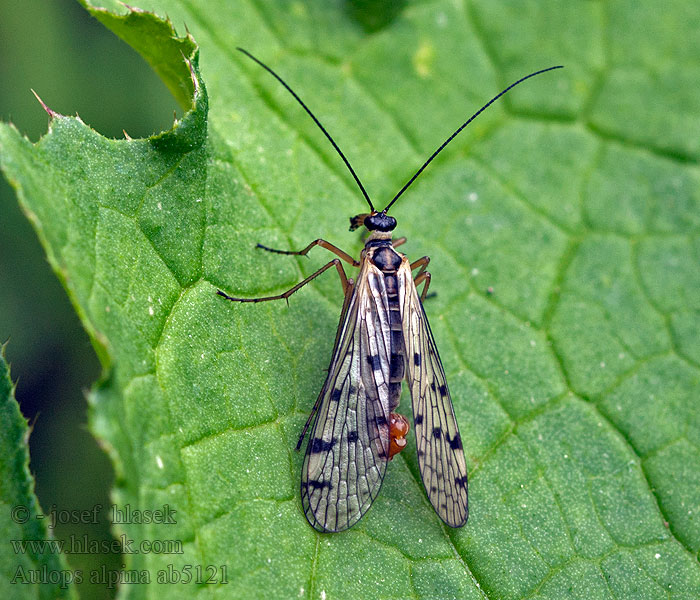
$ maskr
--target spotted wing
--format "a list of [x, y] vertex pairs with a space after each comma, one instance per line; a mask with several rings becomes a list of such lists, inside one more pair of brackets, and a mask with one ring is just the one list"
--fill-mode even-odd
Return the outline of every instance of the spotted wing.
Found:
[[402, 317], [407, 369], [406, 375], [412, 399], [418, 461], [422, 480], [430, 502], [442, 520], [451, 527], [458, 527], [465, 524], [468, 516], [467, 473], [461, 440], [443, 368], [429, 324], [415, 286], [408, 261], [404, 258], [398, 272], [399, 300]]
[[389, 448], [389, 389], [390, 335], [387, 297], [382, 273], [368, 261], [364, 260], [341, 323], [317, 415], [306, 450], [301, 479], [301, 498], [305, 514], [312, 527], [323, 532], [343, 531], [356, 523], [369, 508], [379, 492], [386, 470]]

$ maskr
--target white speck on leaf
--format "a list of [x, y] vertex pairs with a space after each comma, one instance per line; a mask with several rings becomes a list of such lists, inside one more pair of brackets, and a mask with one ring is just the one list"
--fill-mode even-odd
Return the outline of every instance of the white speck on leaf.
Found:
[[158, 467], [161, 469], [165, 468], [164, 467], [164, 464], [161, 457], [158, 455], [156, 455], [155, 459]]

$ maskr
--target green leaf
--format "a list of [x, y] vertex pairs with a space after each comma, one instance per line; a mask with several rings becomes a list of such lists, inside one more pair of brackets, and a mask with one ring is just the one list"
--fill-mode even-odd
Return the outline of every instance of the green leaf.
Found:
[[[144, 6], [188, 26], [194, 38], [177, 38], [168, 24], [148, 13], [87, 8], [145, 56], [190, 111], [168, 132], [147, 140], [107, 140], [76, 119], [55, 115], [46, 136], [33, 145], [9, 125], [0, 126], [0, 166], [15, 188], [103, 361], [106, 376], [91, 394], [91, 428], [108, 447], [117, 469], [116, 502], [123, 507], [175, 510], [175, 523], [121, 523], [115, 529], [134, 541], [182, 540], [184, 554], [126, 554], [127, 568], [150, 574], [151, 585], [123, 586], [124, 596], [193, 596], [191, 586], [172, 585], [175, 569], [226, 565], [228, 582], [215, 587], [220, 597], [392, 598], [697, 598], [700, 587], [700, 407], [700, 201], [698, 76], [700, 47], [692, 43], [700, 9], [681, 1], [665, 6], [662, 19], [653, 3], [415, 2], [336, 5], [324, 2], [206, 3], [154, 0]], [[363, 245], [358, 234], [347, 234], [347, 218], [367, 208], [335, 152], [292, 98], [269, 75], [234, 49], [247, 47], [286, 78], [334, 135], [379, 206], [384, 204], [458, 124], [507, 84], [530, 71], [559, 63], [567, 67], [525, 83], [478, 119], [427, 170], [393, 210], [411, 258], [429, 254], [436, 297], [425, 306], [444, 360], [470, 469], [470, 521], [459, 531], [443, 526], [425, 499], [412, 447], [391, 463], [380, 495], [365, 518], [348, 533], [320, 536], [307, 525], [300, 508], [298, 485], [302, 457], [293, 446], [323, 381], [343, 298], [336, 280], [324, 275], [283, 303], [232, 305], [214, 294], [217, 288], [250, 297], [282, 292], [328, 261], [320, 248], [307, 261], [260, 252], [254, 244], [297, 250], [319, 236], [357, 255]], [[191, 59], [193, 80], [180, 53]]]
[[75, 598], [72, 583], [77, 575], [75, 570], [69, 569], [62, 554], [58, 553], [48, 519], [42, 510], [34, 493], [34, 480], [29, 468], [29, 451], [27, 442], [30, 431], [14, 397], [14, 387], [4, 355], [4, 345], [0, 349], [0, 452], [0, 524], [3, 542], [0, 552], [0, 593], [4, 598], [33, 599]]

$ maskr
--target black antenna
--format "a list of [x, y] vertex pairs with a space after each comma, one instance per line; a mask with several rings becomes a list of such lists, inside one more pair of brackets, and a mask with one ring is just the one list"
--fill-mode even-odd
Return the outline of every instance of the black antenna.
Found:
[[388, 210], [396, 201], [417, 178], [436, 156], [471, 122], [494, 102], [514, 87], [528, 79], [537, 75], [556, 69], [563, 68], [561, 65], [548, 68], [534, 72], [518, 80], [510, 85], [494, 97], [475, 113], [465, 122], [434, 152], [395, 196], [381, 213], [386, 214]]
[[237, 49], [261, 66], [280, 82], [290, 93], [309, 115], [331, 143], [344, 162], [350, 172], [355, 180], [358, 186], [368, 203], [373, 213], [375, 210], [369, 196], [356, 173], [345, 156], [331, 136], [325, 128], [301, 99], [282, 78], [278, 75], [269, 67], [243, 48], [238, 47]]

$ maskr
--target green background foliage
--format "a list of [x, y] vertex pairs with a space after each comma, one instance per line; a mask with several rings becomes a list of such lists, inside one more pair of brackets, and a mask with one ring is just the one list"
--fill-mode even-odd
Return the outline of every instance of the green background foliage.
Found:
[[[22, 411], [31, 423], [31, 470], [36, 478], [36, 492], [45, 511], [55, 508], [86, 510], [100, 504], [107, 507], [113, 478], [110, 462], [86, 426], [85, 392], [99, 376], [99, 361], [61, 284], [52, 272], [32, 226], [20, 210], [14, 189], [0, 176], [0, 342], [9, 341], [5, 351], [18, 385], [16, 392]], [[47, 116], [29, 90], [33, 87], [55, 110], [67, 114], [79, 113], [85, 122], [109, 137], [121, 137], [123, 128], [134, 137], [145, 136], [170, 127], [177, 103], [145, 61], [130, 47], [105, 28], [74, 0], [26, 0], [20, 3], [0, 0], [0, 82], [0, 120], [14, 123], [21, 132], [36, 140], [47, 131]], [[111, 540], [106, 508], [96, 524], [57, 523], [53, 532], [59, 540], [87, 535], [93, 540]], [[104, 566], [109, 569], [120, 568], [120, 555], [84, 554], [70, 556], [70, 567], [87, 571]], [[88, 584], [80, 585], [81, 597], [105, 598], [114, 596], [114, 590]]]
[[[0, 430], [0, 452], [3, 458], [0, 464], [0, 527], [4, 546], [0, 556], [0, 592], [5, 597], [16, 597], [16, 593], [28, 592], [26, 597], [47, 598], [73, 598], [71, 582], [72, 578], [64, 557], [57, 553], [43, 552], [41, 548], [23, 547], [19, 545], [25, 540], [45, 540], [51, 537], [49, 531], [52, 526], [48, 520], [36, 519], [37, 515], [42, 513], [34, 493], [34, 481], [29, 469], [29, 453], [27, 443], [29, 432], [27, 424], [14, 397], [14, 387], [10, 378], [8, 366], [4, 358], [4, 345], [0, 350], [0, 420], [3, 426]], [[23, 585], [15, 582], [32, 581], [31, 573], [43, 570], [64, 574], [55, 583], [39, 586]]]
[[[146, 1], [141, 7], [169, 15], [180, 34], [186, 24], [194, 39], [171, 37], [168, 24], [115, 3], [91, 13], [142, 53], [188, 112], [170, 131], [150, 139], [109, 140], [74, 118], [54, 117], [48, 134], [34, 146], [9, 125], [0, 126], [0, 166], [15, 188], [106, 369], [90, 396], [90, 425], [115, 462], [115, 502], [145, 509], [168, 504], [179, 512], [177, 525], [122, 525], [115, 530], [137, 540], [182, 539], [184, 555], [128, 554], [127, 567], [156, 573], [169, 565], [227, 565], [229, 584], [195, 590], [224, 597], [607, 598], [696, 598], [700, 589], [700, 477], [700, 374], [699, 117], [700, 49], [690, 43], [700, 21], [700, 11], [685, 3], [667, 6], [662, 19], [651, 3], [464, 2], [348, 3], [199, 3]], [[362, 200], [337, 156], [291, 98], [268, 75], [234, 50], [247, 47], [285, 76], [337, 138], [379, 206], [392, 195], [454, 127], [498, 90], [529, 71], [557, 63], [567, 67], [521, 86], [466, 130], [398, 203], [394, 213], [412, 258], [429, 253], [436, 297], [426, 308], [445, 363], [470, 469], [470, 522], [460, 531], [443, 526], [424, 498], [412, 447], [391, 463], [381, 495], [359, 525], [343, 535], [318, 535], [305, 522], [297, 499], [301, 457], [292, 447], [323, 379], [342, 299], [337, 281], [325, 276], [283, 304], [231, 305], [215, 295], [216, 288], [251, 296], [278, 293], [324, 264], [320, 249], [308, 260], [262, 254], [254, 244], [297, 249], [319, 236], [358, 254], [361, 237], [346, 232], [347, 217], [363, 210]], [[124, 585], [123, 596], [193, 596], [189, 585]], [[181, 53], [200, 65], [196, 94]]]

